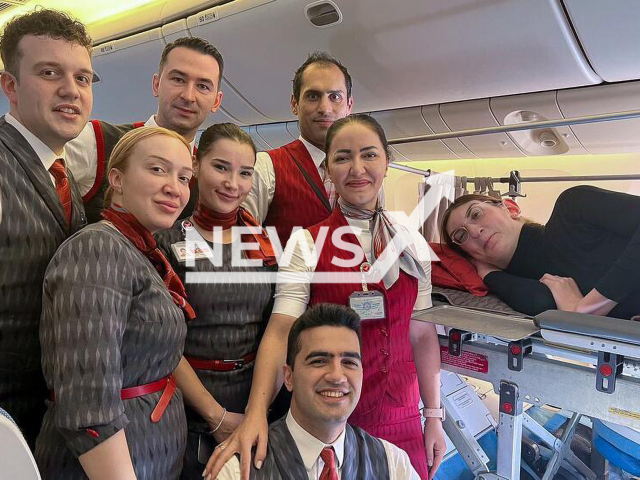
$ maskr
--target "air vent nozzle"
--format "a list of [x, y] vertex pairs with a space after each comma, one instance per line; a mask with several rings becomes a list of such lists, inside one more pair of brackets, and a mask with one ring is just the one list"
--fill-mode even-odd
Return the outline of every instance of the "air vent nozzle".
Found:
[[327, 28], [338, 24], [342, 22], [342, 14], [336, 4], [328, 0], [323, 0], [309, 4], [305, 8], [305, 13], [310, 22], [316, 27], [321, 28]]
[[[516, 144], [528, 155], [554, 155], [566, 153], [569, 149], [568, 146], [555, 129], [547, 128], [539, 128], [535, 129], [509, 132], [509, 135]], [[510, 125], [545, 121], [548, 119], [536, 112], [523, 110], [509, 113], [504, 120], [504, 125]]]

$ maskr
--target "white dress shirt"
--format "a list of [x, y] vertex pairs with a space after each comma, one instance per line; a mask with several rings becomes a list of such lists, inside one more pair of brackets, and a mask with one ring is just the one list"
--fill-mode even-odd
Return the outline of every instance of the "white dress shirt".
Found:
[[[344, 454], [345, 429], [332, 444], [326, 444], [315, 437], [302, 428], [293, 417], [290, 410], [286, 418], [286, 425], [297, 447], [306, 469], [309, 480], [319, 480], [321, 474], [325, 464], [320, 455], [324, 447], [333, 447], [335, 456], [338, 478], [342, 478]], [[419, 476], [411, 464], [408, 455], [404, 451], [384, 440], [380, 440], [384, 447], [389, 467], [390, 480], [419, 480]], [[240, 479], [240, 464], [237, 456], [233, 456], [223, 467], [216, 480], [235, 480]]]
[[49, 171], [55, 160], [60, 159], [65, 160], [66, 165], [66, 149], [65, 147], [60, 155], [59, 155], [54, 152], [14, 117], [10, 113], [6, 113], [5, 118], [6, 122], [13, 126], [25, 139], [35, 152], [45, 169], [48, 173], [55, 188], [55, 178]]
[[[295, 231], [287, 243], [283, 259], [291, 255], [291, 261], [288, 266], [280, 262], [278, 282], [276, 288], [275, 301], [272, 313], [284, 314], [297, 318], [306, 311], [310, 297], [310, 283], [316, 268], [319, 252], [315, 250], [315, 243], [308, 229]], [[414, 307], [414, 312], [432, 307], [431, 296], [431, 266], [428, 249], [426, 242], [416, 242], [418, 257], [424, 270], [426, 279], [418, 281], [418, 293]], [[346, 218], [350, 226], [361, 230], [359, 235], [354, 231], [368, 261], [372, 261], [372, 238], [368, 220]], [[285, 279], [288, 273], [302, 273], [309, 279], [309, 283], [287, 283]], [[301, 244], [306, 244], [311, 252], [315, 254], [310, 258], [311, 262], [307, 265], [301, 249]], [[328, 236], [326, 242], [332, 241]], [[414, 231], [414, 235], [419, 235]]]
[[[66, 163], [67, 167], [72, 173], [82, 196], [86, 195], [91, 189], [95, 182], [97, 170], [97, 145], [93, 125], [89, 122], [77, 137], [66, 144]], [[143, 124], [146, 126], [158, 126], [154, 114]], [[195, 139], [190, 143], [192, 152], [195, 144]]]
[[[259, 224], [263, 224], [267, 216], [270, 206], [275, 194], [276, 182], [275, 171], [273, 165], [273, 161], [268, 152], [258, 152], [256, 158], [252, 180], [252, 188], [243, 205], [258, 221]], [[300, 136], [298, 139], [303, 143], [310, 155], [317, 169], [321, 179], [325, 179], [325, 170], [323, 164], [325, 156], [325, 152], [310, 143]], [[330, 182], [326, 178], [325, 183]]]

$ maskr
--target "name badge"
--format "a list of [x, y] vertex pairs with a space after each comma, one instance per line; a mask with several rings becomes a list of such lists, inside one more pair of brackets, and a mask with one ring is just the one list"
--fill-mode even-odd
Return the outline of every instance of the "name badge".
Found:
[[173, 244], [171, 246], [173, 253], [178, 262], [183, 263], [189, 260], [193, 260], [206, 259], [208, 254], [211, 257], [212, 253], [208, 245], [197, 245], [193, 242], [180, 241]]
[[349, 300], [349, 306], [358, 313], [362, 321], [383, 319], [386, 317], [385, 312], [384, 298], [383, 294], [377, 291], [358, 291], [350, 295]]

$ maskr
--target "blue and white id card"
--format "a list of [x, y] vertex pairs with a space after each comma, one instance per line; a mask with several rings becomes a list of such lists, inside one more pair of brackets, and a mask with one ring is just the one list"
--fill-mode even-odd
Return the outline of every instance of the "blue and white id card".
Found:
[[362, 321], [383, 319], [386, 317], [385, 312], [384, 296], [381, 292], [375, 291], [357, 291], [350, 295], [349, 300], [349, 306], [358, 313]]

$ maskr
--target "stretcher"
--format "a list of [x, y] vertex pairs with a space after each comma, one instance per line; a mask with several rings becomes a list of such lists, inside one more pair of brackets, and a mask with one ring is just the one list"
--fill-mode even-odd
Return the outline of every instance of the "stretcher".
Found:
[[[628, 432], [640, 429], [640, 323], [606, 317], [550, 310], [532, 318], [509, 311], [499, 312], [435, 302], [434, 307], [415, 314], [413, 319], [443, 326], [439, 335], [443, 370], [489, 382], [499, 396], [498, 442], [496, 468], [490, 471], [487, 457], [473, 435], [469, 435], [457, 420], [455, 411], [445, 423], [445, 430], [477, 480], [519, 480], [522, 468], [528, 470], [522, 459], [523, 429], [539, 438], [538, 448], [548, 455], [546, 470], [542, 476], [529, 472], [533, 478], [553, 479], [561, 466], [576, 478], [592, 480], [603, 477], [583, 463], [570, 449], [572, 438], [583, 416], [594, 420], [594, 425], [613, 425]], [[552, 406], [572, 413], [561, 437], [557, 438], [532, 419], [523, 408], [525, 404], [539, 406]], [[632, 444], [614, 446], [633, 455], [640, 451], [640, 446]], [[622, 433], [616, 436], [629, 443], [629, 436]]]

